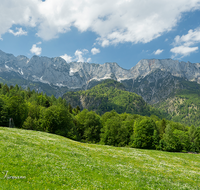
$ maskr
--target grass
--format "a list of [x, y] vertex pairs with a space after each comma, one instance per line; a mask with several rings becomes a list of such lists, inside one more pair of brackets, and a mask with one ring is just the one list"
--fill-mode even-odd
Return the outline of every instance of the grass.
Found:
[[88, 144], [73, 141], [63, 137], [47, 133], [41, 132], [7, 128], [0, 127], [0, 185], [1, 189], [32, 189], [50, 189], [127, 189], [176, 189], [200, 189], [200, 154], [193, 154], [173, 153], [151, 150], [147, 150], [128, 148], [120, 148], [100, 145]]

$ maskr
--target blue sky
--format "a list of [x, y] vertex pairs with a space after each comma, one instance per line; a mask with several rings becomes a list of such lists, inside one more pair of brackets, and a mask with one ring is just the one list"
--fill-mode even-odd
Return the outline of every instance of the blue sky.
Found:
[[115, 62], [125, 69], [129, 69], [134, 66], [142, 59], [150, 59], [154, 58], [159, 59], [171, 58], [186, 62], [189, 61], [193, 63], [200, 62], [199, 50], [200, 46], [200, 0], [153, 0], [149, 1], [145, 0], [136, 1], [132, 0], [48, 0], [45, 1], [37, 0], [26, 1], [28, 0], [2, 0], [0, 8], [0, 49], [5, 52], [14, 54], [15, 56], [24, 55], [30, 58], [34, 55], [42, 56], [55, 57], [61, 56], [68, 62], [73, 61], [95, 63]]

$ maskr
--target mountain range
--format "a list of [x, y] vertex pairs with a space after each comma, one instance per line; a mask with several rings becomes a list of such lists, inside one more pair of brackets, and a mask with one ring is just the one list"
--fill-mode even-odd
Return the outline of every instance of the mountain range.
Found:
[[[192, 81], [200, 84], [200, 63], [180, 62], [176, 60], [168, 59], [144, 59], [140, 61], [133, 67], [129, 70], [123, 69], [116, 63], [93, 64], [89, 63], [75, 62], [68, 63], [60, 57], [51, 58], [45, 57], [34, 56], [30, 59], [22, 55], [15, 57], [14, 55], [5, 53], [0, 50], [0, 70], [1, 82], [6, 82], [10, 85], [15, 85], [16, 83], [24, 88], [28, 86], [38, 91], [43, 91], [49, 94], [53, 94], [56, 96], [62, 96], [65, 92], [70, 91], [85, 90], [94, 86], [103, 80], [108, 79], [112, 79], [123, 83], [128, 91], [135, 92], [143, 97], [146, 102], [153, 104], [158, 103], [162, 98], [166, 98], [175, 88], [181, 88], [180, 81]], [[146, 92], [148, 87], [148, 93]], [[158, 92], [162, 91], [162, 93]]]

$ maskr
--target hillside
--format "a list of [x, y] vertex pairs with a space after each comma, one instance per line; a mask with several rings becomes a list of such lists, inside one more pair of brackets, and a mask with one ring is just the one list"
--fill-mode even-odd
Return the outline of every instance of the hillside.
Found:
[[90, 89], [85, 91], [69, 92], [68, 92], [62, 96], [68, 102], [74, 107], [78, 106], [82, 109], [87, 108], [85, 109], [92, 110], [93, 110], [100, 114], [110, 111], [114, 109], [115, 110], [119, 113], [125, 113], [123, 112], [135, 114], [145, 115], [149, 116], [153, 114], [162, 117], [161, 113], [158, 109], [154, 108], [146, 103], [141, 96], [138, 95], [134, 93], [126, 91], [124, 85], [118, 82], [113, 80], [108, 79], [101, 82], [101, 83]]
[[200, 154], [190, 154], [172, 153], [150, 150], [144, 150], [129, 148], [119, 148], [107, 146], [82, 143], [76, 142], [63, 137], [47, 133], [28, 130], [5, 128], [0, 127], [0, 158], [1, 162], [0, 167], [0, 183], [2, 189], [91, 189], [134, 189], [165, 189], [198, 189], [200, 173]]
[[[195, 152], [200, 152], [199, 146], [200, 142], [200, 127], [194, 126], [189, 127], [183, 124], [177, 123], [160, 118], [154, 114], [149, 117], [143, 115], [156, 113], [152, 107], [146, 104], [142, 98], [135, 94], [124, 91], [117, 91], [124, 86], [123, 85], [109, 80], [104, 82], [100, 85], [98, 87], [102, 85], [105, 87], [106, 93], [111, 92], [107, 98], [111, 96], [112, 100], [116, 100], [125, 104], [134, 106], [139, 109], [141, 115], [136, 114], [124, 113], [118, 114], [115, 110], [99, 115], [93, 111], [89, 111], [86, 109], [81, 110], [78, 106], [72, 109], [72, 108], [68, 102], [60, 97], [57, 100], [53, 95], [50, 97], [45, 94], [35, 92], [34, 90], [30, 91], [30, 89], [24, 90], [20, 87], [16, 85], [15, 87], [1, 84], [0, 87], [0, 126], [10, 126], [11, 120], [16, 128], [20, 128], [32, 130], [43, 131], [63, 136], [78, 141], [90, 143], [94, 143], [108, 145], [112, 145], [118, 147], [123, 147], [127, 146], [137, 148], [144, 148], [168, 151], [177, 152], [186, 152], [190, 151]], [[112, 98], [113, 92], [121, 95], [124, 95]], [[92, 101], [98, 96], [98, 91], [93, 91], [97, 94]], [[118, 86], [118, 88], [111, 87], [111, 86]], [[127, 97], [131, 102], [127, 101]], [[108, 106], [105, 101], [105, 106]], [[102, 90], [103, 88], [98, 89]]]
[[173, 121], [178, 122], [184, 123], [185, 125], [189, 125], [200, 126], [200, 98], [199, 100], [200, 94], [200, 89], [194, 90], [190, 89], [192, 90], [180, 90], [174, 95], [170, 97], [156, 105], [154, 106], [161, 110], [169, 114], [165, 117]]
[[[200, 63], [180, 62], [176, 60], [168, 59], [144, 59], [138, 62], [135, 66], [128, 70], [122, 68], [116, 63], [92, 64], [89, 63], [75, 62], [68, 63], [60, 57], [51, 58], [45, 57], [34, 56], [30, 59], [24, 56], [16, 56], [4, 52], [0, 50], [0, 82], [9, 86], [15, 86], [16, 84], [24, 89], [29, 89], [39, 93], [43, 93], [49, 96], [53, 95], [57, 98], [63, 96], [75, 108], [78, 104], [81, 109], [86, 108], [90, 110], [95, 110], [97, 113], [102, 114], [113, 109], [120, 113], [124, 112], [143, 115], [155, 115], [163, 117], [189, 125], [199, 126], [200, 111], [198, 99], [200, 88]], [[124, 85], [116, 83], [110, 88], [104, 86], [100, 87], [104, 90], [99, 90], [99, 87], [88, 90], [107, 79], [111, 79], [119, 82]], [[71, 92], [79, 90], [83, 90], [79, 92]], [[154, 107], [147, 105], [146, 103], [153, 105]], [[124, 91], [129, 91], [130, 93]]]
[[193, 81], [189, 81], [184, 77], [180, 77], [174, 76], [169, 72], [158, 69], [156, 69], [144, 77], [140, 77], [140, 76], [133, 81], [134, 80], [126, 80], [122, 81], [122, 83], [125, 87], [127, 91], [134, 92], [139, 95], [143, 97], [144, 100], [148, 103], [152, 105], [159, 103], [166, 100], [168, 98], [175, 95], [182, 90], [186, 90], [193, 91], [193, 93], [198, 93], [200, 90], [200, 84], [197, 83]]
[[199, 100], [200, 92], [200, 84], [195, 82], [189, 81], [184, 78], [173, 76], [168, 72], [158, 69], [143, 77], [139, 77], [134, 81], [129, 80], [121, 82], [128, 91], [134, 92], [139, 95], [148, 103], [152, 105], [156, 108], [165, 113], [165, 117], [171, 120], [185, 124], [199, 126], [200, 124], [199, 120], [200, 116], [200, 104]]

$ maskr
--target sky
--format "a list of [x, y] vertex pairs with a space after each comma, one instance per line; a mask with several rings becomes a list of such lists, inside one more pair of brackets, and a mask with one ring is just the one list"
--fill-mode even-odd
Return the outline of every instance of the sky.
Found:
[[101, 0], [16, 0], [1, 0], [0, 5], [0, 50], [12, 54], [16, 56], [23, 55], [30, 58], [34, 55], [52, 57], [61, 57], [68, 62], [76, 61], [77, 62], [85, 62], [102, 64], [106, 62], [115, 62], [123, 68], [129, 69], [136, 65], [142, 59], [163, 59], [170, 58], [176, 60], [195, 63], [200, 63], [200, 0]]

